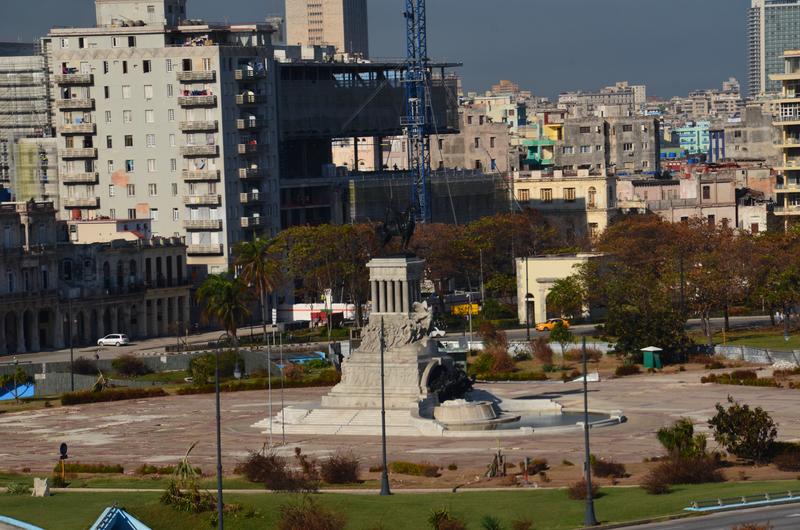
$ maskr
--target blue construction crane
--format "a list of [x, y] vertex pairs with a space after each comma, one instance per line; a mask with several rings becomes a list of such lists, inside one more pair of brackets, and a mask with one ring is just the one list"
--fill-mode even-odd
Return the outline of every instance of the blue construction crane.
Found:
[[405, 83], [406, 95], [406, 115], [400, 122], [405, 128], [408, 147], [408, 167], [413, 179], [411, 203], [418, 223], [431, 221], [430, 189], [429, 176], [430, 170], [429, 127], [430, 117], [429, 76], [427, 46], [426, 11], [425, 0], [405, 0], [406, 6], [405, 15], [407, 30], [407, 59]]

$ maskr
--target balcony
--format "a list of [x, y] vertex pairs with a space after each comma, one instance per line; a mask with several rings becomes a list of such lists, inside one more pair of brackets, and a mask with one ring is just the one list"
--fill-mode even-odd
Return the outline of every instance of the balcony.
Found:
[[250, 130], [261, 129], [265, 126], [263, 120], [259, 119], [237, 119], [236, 126], [238, 130]]
[[264, 171], [258, 168], [239, 168], [239, 178], [247, 180], [248, 179], [257, 179], [264, 178]]
[[262, 151], [263, 145], [259, 144], [254, 144], [248, 143], [246, 144], [238, 144], [237, 147], [238, 154], [243, 155], [252, 155], [257, 154]]
[[69, 124], [63, 124], [59, 127], [59, 131], [64, 135], [77, 134], [88, 134], [93, 135], [96, 131], [96, 125], [93, 123], [71, 123]]
[[218, 128], [218, 122], [215, 120], [211, 121], [185, 121], [179, 122], [179, 129], [184, 132], [216, 132]]
[[90, 159], [97, 158], [97, 148], [66, 148], [60, 150], [60, 154], [63, 159]]
[[256, 191], [257, 192], [240, 193], [240, 202], [243, 204], [248, 204], [259, 203], [261, 200], [260, 193]]
[[259, 227], [264, 226], [264, 224], [261, 217], [241, 217], [241, 228], [255, 228]]
[[184, 196], [183, 201], [185, 205], [199, 205], [216, 206], [220, 205], [221, 201], [220, 195], [214, 194], [206, 194], [204, 195], [198, 195]]
[[180, 151], [181, 155], [187, 157], [201, 157], [203, 156], [214, 157], [218, 156], [218, 146], [214, 145], [201, 145], [199, 146], [181, 146]]
[[218, 231], [222, 230], [222, 220], [183, 220], [183, 226], [186, 230], [199, 231]]
[[253, 69], [243, 68], [245, 69], [238, 69], [234, 71], [234, 76], [237, 81], [249, 81], [253, 80], [262, 79], [266, 77], [266, 70], [261, 70], [257, 71]]
[[64, 110], [94, 110], [94, 99], [90, 98], [73, 98], [71, 99], [57, 99], [56, 102], [57, 108]]
[[98, 173], [87, 172], [83, 173], [69, 173], [62, 176], [62, 182], [65, 184], [96, 184], [98, 181]]
[[221, 244], [199, 245], [193, 245], [189, 244], [187, 248], [187, 255], [223, 255], [223, 248]]
[[194, 182], [203, 181], [220, 181], [220, 170], [183, 170], [182, 175], [184, 181], [196, 181]]
[[235, 99], [237, 105], [249, 105], [262, 104], [266, 102], [266, 96], [262, 95], [250, 94], [243, 94], [241, 95], [237, 95]]
[[773, 210], [774, 215], [779, 216], [800, 216], [800, 204], [790, 204], [787, 206], [775, 206]]
[[182, 71], [177, 73], [177, 79], [181, 82], [216, 82], [216, 70], [209, 70], [207, 71]]
[[781, 165], [781, 166], [776, 169], [780, 170], [800, 170], [800, 158], [794, 157], [789, 158], [787, 157]]
[[88, 85], [93, 85], [93, 74], [75, 73], [67, 73], [65, 74], [58, 74], [54, 76], [55, 82], [59, 85], [65, 86]]
[[71, 209], [95, 209], [99, 208], [100, 199], [95, 197], [96, 198], [68, 198], [63, 200], [63, 207]]
[[183, 107], [209, 107], [217, 105], [217, 97], [214, 95], [187, 95], [178, 97], [178, 104]]

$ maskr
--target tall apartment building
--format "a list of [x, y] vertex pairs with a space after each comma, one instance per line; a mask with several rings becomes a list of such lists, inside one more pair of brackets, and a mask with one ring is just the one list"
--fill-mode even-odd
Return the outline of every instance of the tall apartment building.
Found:
[[56, 106], [61, 181], [62, 215], [70, 219], [121, 218], [151, 218], [154, 235], [187, 237], [188, 266], [201, 268], [192, 272], [219, 272], [227, 270], [232, 245], [257, 233], [274, 234], [279, 228], [279, 198], [273, 78], [271, 67], [270, 25], [219, 25], [187, 20], [185, 0], [96, 0], [97, 27], [53, 29], [49, 35]]
[[774, 215], [784, 217], [784, 226], [788, 229], [790, 222], [790, 217], [795, 222], [800, 216], [800, 50], [789, 50], [784, 53], [784, 73], [772, 75], [770, 80], [782, 83], [782, 90], [780, 102], [780, 114], [776, 121], [782, 130], [780, 143], [782, 151], [782, 163], [777, 169], [783, 174], [782, 183], [779, 179], [775, 192], [777, 205], [774, 210]]
[[45, 55], [37, 52], [38, 46], [33, 44], [7, 43], [0, 42], [0, 140], [23, 136], [42, 136], [49, 133], [51, 120], [51, 109], [47, 59]]
[[749, 91], [750, 97], [765, 93], [778, 93], [781, 89], [780, 82], [772, 80], [771, 76], [783, 72], [783, 53], [787, 50], [800, 49], [800, 0], [753, 0], [748, 15], [748, 61]]
[[307, 45], [312, 46], [333, 45], [338, 52], [368, 57], [368, 35], [367, 0], [286, 0], [286, 44], [291, 45]]

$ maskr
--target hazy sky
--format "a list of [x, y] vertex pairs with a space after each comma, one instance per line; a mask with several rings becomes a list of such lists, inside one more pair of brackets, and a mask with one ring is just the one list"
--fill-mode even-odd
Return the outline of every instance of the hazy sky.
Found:
[[[432, 58], [464, 62], [460, 71], [466, 90], [484, 90], [501, 78], [511, 79], [537, 94], [553, 96], [560, 91], [575, 89], [595, 89], [620, 80], [647, 84], [650, 94], [665, 96], [685, 94], [692, 89], [716, 87], [733, 74], [746, 86], [746, 11], [750, 0], [428, 0], [429, 52]], [[1, 0], [3, 9], [0, 19], [0, 40], [29, 41], [44, 33], [52, 26], [81, 26], [94, 23], [93, 0]], [[370, 12], [370, 46], [372, 57], [398, 57], [404, 55], [404, 0], [368, 0]], [[216, 21], [255, 21], [282, 11], [283, 0], [189, 0], [189, 16]]]

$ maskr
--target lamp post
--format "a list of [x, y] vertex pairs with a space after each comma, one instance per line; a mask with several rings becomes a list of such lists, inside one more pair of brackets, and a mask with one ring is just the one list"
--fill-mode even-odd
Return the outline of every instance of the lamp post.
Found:
[[218, 337], [215, 361], [215, 405], [216, 427], [216, 455], [217, 477], [217, 508], [218, 526], [219, 530], [224, 529], [223, 512], [223, 496], [222, 473], [221, 438], [221, 423], [220, 400], [220, 356], [222, 352], [223, 341], [230, 341], [230, 335], [226, 332]]
[[583, 380], [584, 410], [584, 431], [585, 461], [584, 465], [586, 488], [586, 501], [584, 526], [596, 526], [598, 523], [595, 514], [594, 507], [591, 477], [590, 454], [590, 442], [589, 427], [588, 402], [587, 363], [586, 338], [583, 336], [582, 343]]
[[380, 496], [386, 496], [391, 495], [389, 484], [386, 441], [385, 395], [384, 358], [385, 347], [384, 330], [384, 321], [381, 317], [380, 337], [379, 341], [380, 345], [381, 403], [381, 430], [382, 462], [381, 487]]
[[77, 324], [77, 320], [73, 321], [72, 303], [71, 298], [68, 301], [68, 331], [69, 335], [70, 357], [70, 383], [71, 391], [74, 392], [75, 390], [74, 375], [74, 337], [73, 324]]
[[471, 292], [467, 294], [468, 304], [468, 310], [469, 332], [469, 339], [470, 345], [468, 349], [472, 349], [473, 337], [472, 312], [472, 294]]
[[530, 316], [529, 311], [530, 301], [529, 278], [529, 272], [528, 255], [525, 258], [525, 281], [526, 285], [525, 304], [526, 331], [526, 337], [529, 342], [531, 338], [530, 329]]

